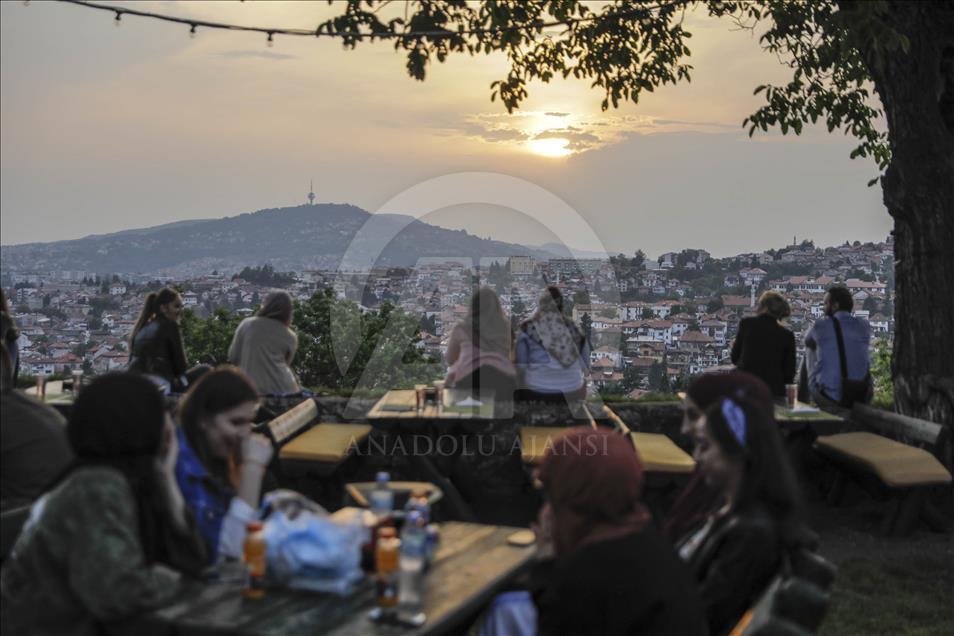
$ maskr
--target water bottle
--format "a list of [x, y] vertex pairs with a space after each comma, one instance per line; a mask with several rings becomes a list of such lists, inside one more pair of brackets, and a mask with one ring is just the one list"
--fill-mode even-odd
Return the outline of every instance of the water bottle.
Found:
[[418, 511], [423, 519], [424, 526], [430, 522], [430, 507], [426, 490], [422, 488], [416, 488], [412, 490], [405, 506], [405, 513], [408, 514], [414, 511]]
[[376, 479], [376, 483], [370, 494], [369, 503], [370, 510], [380, 519], [390, 516], [393, 510], [394, 500], [394, 492], [389, 488], [390, 476], [388, 472], [377, 472]]
[[420, 513], [416, 511], [410, 511], [406, 517], [401, 537], [399, 586], [400, 594], [400, 604], [403, 609], [414, 614], [421, 612], [424, 589], [424, 570], [426, 555], [427, 533]]

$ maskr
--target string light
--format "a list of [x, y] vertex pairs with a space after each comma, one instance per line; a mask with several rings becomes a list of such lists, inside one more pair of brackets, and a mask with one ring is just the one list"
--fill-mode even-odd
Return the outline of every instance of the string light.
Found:
[[491, 35], [527, 31], [538, 31], [545, 28], [564, 27], [583, 23], [645, 17], [655, 11], [667, 8], [686, 4], [687, 0], [659, 0], [655, 5], [643, 5], [606, 14], [595, 14], [574, 18], [503, 27], [497, 27], [456, 30], [385, 32], [323, 31], [319, 29], [270, 28], [253, 26], [247, 26], [217, 22], [192, 20], [169, 15], [154, 13], [129, 7], [117, 11], [115, 7], [87, 0], [55, 0], [86, 8], [109, 11], [114, 11], [116, 15], [115, 24], [120, 25], [122, 13], [180, 24], [201, 26], [205, 28], [265, 33], [270, 36], [269, 41], [274, 42], [273, 34], [318, 37], [344, 37], [362, 40], [422, 38], [435, 39], [475, 35]]
[[122, 14], [122, 12], [116, 10], [114, 22], [114, 26], [118, 27], [121, 26]]
[[191, 39], [195, 39], [197, 34], [197, 25], [193, 24], [190, 26], [189, 36]]
[[266, 44], [267, 47], [272, 48], [274, 45], [274, 33], [270, 31], [268, 33]]

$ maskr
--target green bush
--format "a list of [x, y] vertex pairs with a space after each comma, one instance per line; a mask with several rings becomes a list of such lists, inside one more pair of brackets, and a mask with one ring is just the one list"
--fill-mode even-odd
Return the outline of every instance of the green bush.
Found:
[[871, 362], [871, 373], [874, 383], [874, 391], [873, 404], [881, 408], [892, 410], [894, 405], [893, 386], [891, 371], [891, 345], [884, 339], [879, 338], [875, 342], [874, 350]]

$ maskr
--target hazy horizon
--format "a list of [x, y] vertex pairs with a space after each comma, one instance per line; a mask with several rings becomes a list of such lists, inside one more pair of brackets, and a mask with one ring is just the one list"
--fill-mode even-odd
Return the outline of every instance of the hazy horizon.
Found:
[[[112, 14], [61, 3], [2, 3], [0, 228], [4, 245], [71, 239], [192, 219], [209, 219], [304, 203], [311, 178], [319, 201], [349, 203], [373, 212], [408, 189], [433, 178], [463, 172], [492, 172], [516, 177], [550, 192], [583, 217], [601, 244], [568, 245], [576, 249], [631, 253], [638, 248], [652, 255], [693, 246], [720, 256], [784, 246], [795, 236], [824, 245], [883, 240], [893, 227], [877, 189], [864, 185], [878, 171], [871, 161], [848, 159], [853, 139], [809, 126], [800, 138], [763, 133], [749, 139], [740, 122], [761, 103], [751, 92], [758, 83], [786, 81], [786, 70], [747, 33], [730, 32], [730, 24], [690, 15], [693, 83], [658, 89], [638, 104], [600, 113], [601, 93], [573, 80], [533, 85], [524, 108], [512, 115], [489, 99], [489, 83], [507, 72], [504, 57], [459, 57], [431, 66], [423, 84], [406, 77], [403, 58], [386, 44], [364, 45], [346, 52], [335, 42], [279, 37], [271, 49], [255, 34], [202, 31], [190, 40], [187, 28], [126, 16], [120, 29], [112, 26]], [[558, 221], [473, 201], [462, 201], [424, 215], [426, 222], [514, 243], [541, 245], [560, 232]], [[337, 10], [322, 3], [136, 3], [160, 12], [249, 24], [307, 26]]]

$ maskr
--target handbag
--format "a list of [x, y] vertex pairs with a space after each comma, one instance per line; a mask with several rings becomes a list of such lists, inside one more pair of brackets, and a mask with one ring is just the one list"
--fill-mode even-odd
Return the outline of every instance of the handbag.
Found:
[[869, 370], [861, 380], [852, 380], [847, 377], [847, 363], [843, 336], [840, 324], [836, 316], [832, 316], [838, 349], [841, 380], [841, 398], [838, 404], [845, 408], [851, 408], [856, 401], [864, 403], [869, 401], [872, 383], [872, 379]]

